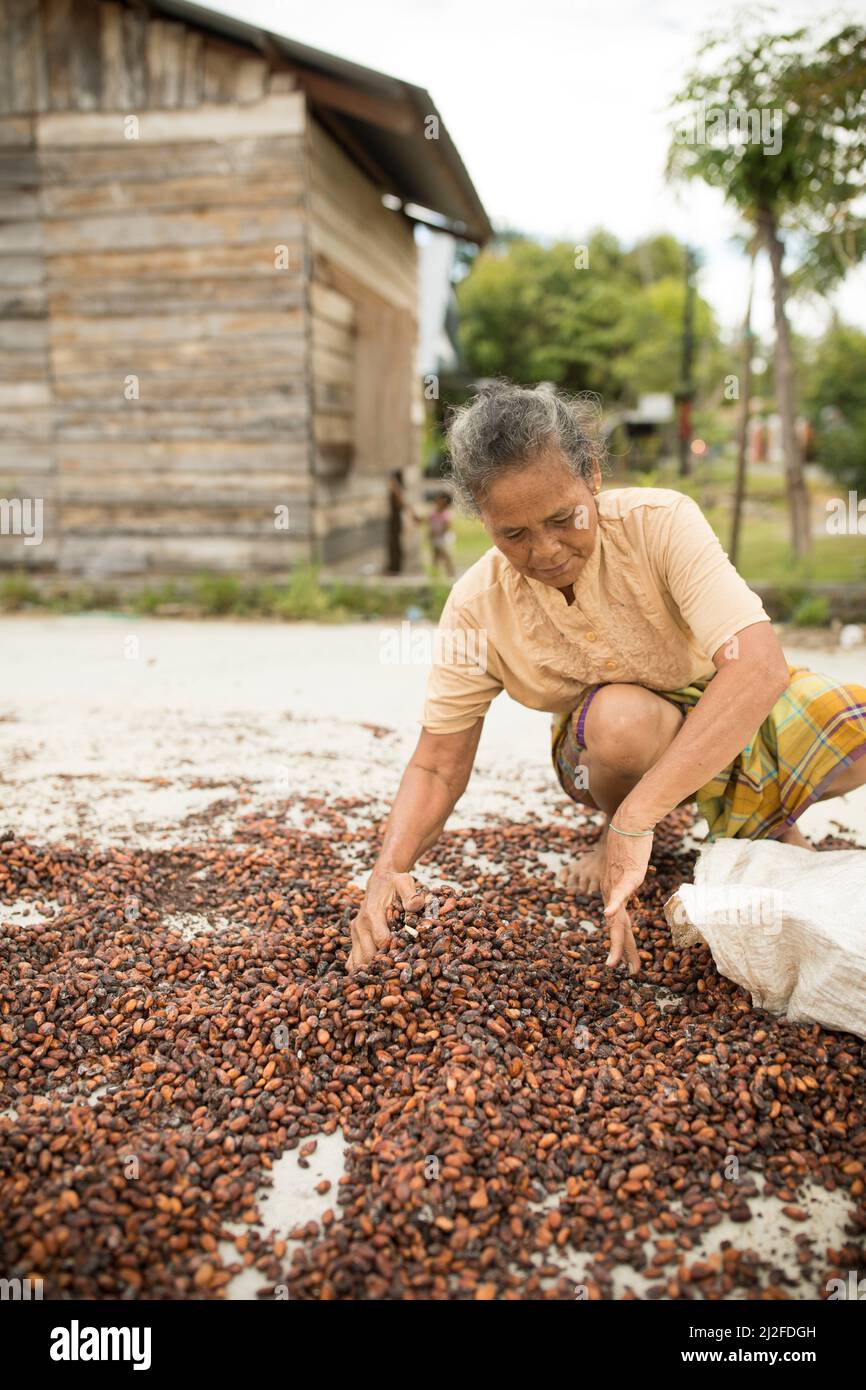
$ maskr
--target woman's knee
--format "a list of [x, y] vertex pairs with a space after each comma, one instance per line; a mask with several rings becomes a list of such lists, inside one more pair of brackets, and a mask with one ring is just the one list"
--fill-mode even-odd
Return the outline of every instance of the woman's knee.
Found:
[[653, 764], [672, 740], [681, 725], [683, 716], [672, 703], [641, 686], [626, 684], [611, 684], [602, 687], [595, 693], [587, 711], [584, 727], [586, 747], [593, 761], [620, 772], [642, 771]]

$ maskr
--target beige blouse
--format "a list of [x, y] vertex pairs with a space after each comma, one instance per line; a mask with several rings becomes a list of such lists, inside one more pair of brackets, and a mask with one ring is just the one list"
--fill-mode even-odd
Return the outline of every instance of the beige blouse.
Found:
[[570, 606], [560, 590], [521, 575], [497, 548], [491, 548], [454, 583], [440, 618], [421, 722], [431, 732], [459, 732], [472, 726], [502, 689], [525, 707], [555, 713], [570, 712], [588, 685], [604, 682], [628, 682], [659, 690], [674, 690], [714, 674], [712, 655], [740, 630], [769, 618], [759, 598], [738, 574], [696, 503], [675, 490], [628, 487], [602, 491], [597, 498], [599, 520], [594, 549], [580, 572]]

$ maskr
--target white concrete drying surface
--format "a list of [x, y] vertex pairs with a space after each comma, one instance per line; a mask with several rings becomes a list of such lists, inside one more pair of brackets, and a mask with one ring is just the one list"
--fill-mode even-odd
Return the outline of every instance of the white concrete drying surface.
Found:
[[[145, 847], [188, 842], [231, 826], [236, 807], [226, 804], [216, 822], [206, 826], [201, 812], [235, 797], [239, 780], [250, 799], [239, 806], [242, 814], [263, 808], [288, 794], [362, 795], [386, 812], [417, 737], [427, 672], [424, 664], [385, 664], [381, 658], [399, 624], [369, 623], [338, 625], [176, 621], [96, 614], [69, 616], [5, 616], [0, 621], [3, 678], [0, 687], [0, 773], [3, 791], [0, 821], [24, 835], [52, 841], [80, 837]], [[527, 810], [575, 818], [553, 777], [549, 754], [549, 716], [521, 708], [504, 694], [494, 701], [485, 724], [475, 770], [451, 824], [469, 826], [488, 815], [522, 818]], [[853, 650], [801, 648], [791, 643], [788, 659], [866, 685], [866, 645]], [[866, 791], [809, 809], [800, 822], [805, 832], [821, 835], [836, 821], [866, 833]]]

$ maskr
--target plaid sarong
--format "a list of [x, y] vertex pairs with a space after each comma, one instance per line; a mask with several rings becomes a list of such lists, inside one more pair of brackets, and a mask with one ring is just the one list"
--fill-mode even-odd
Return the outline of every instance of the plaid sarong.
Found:
[[[752, 839], [776, 838], [794, 824], [806, 808], [819, 798], [832, 774], [866, 754], [866, 688], [859, 685], [843, 685], [806, 668], [789, 666], [791, 681], [755, 735], [733, 762], [693, 795], [700, 815], [709, 823], [709, 840], [737, 837]], [[566, 794], [579, 802], [581, 756], [585, 750], [584, 723], [589, 704], [600, 685], [589, 686], [570, 714], [552, 716], [552, 758], [556, 775]], [[675, 691], [655, 691], [678, 706], [686, 714], [697, 703], [710, 681], [705, 680]]]

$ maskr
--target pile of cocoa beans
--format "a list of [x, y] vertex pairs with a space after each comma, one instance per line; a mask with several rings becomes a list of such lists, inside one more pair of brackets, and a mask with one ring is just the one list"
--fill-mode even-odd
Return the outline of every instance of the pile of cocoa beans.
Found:
[[[308, 805], [330, 834], [288, 828], [282, 815], [241, 820], [233, 842], [151, 851], [32, 844], [0, 831], [0, 1041], [0, 1274], [43, 1279], [45, 1298], [220, 1298], [234, 1274], [251, 1265], [262, 1274], [260, 1296], [314, 1299], [609, 1299], [617, 1266], [641, 1273], [641, 1298], [822, 1297], [828, 1279], [865, 1266], [866, 1046], [854, 1037], [772, 1019], [718, 973], [705, 947], [674, 951], [661, 905], [692, 872], [694, 854], [681, 848], [692, 814], [681, 809], [658, 829], [650, 873], [633, 916], [643, 968], [636, 978], [605, 966], [607, 940], [599, 897], [580, 897], [559, 885], [544, 856], [579, 854], [597, 833], [592, 826], [539, 820], [448, 831], [416, 869], [428, 892], [422, 913], [393, 912], [391, 944], [365, 969], [348, 975], [349, 924], [362, 895], [347, 885], [353, 865], [372, 865], [380, 827], [365, 821], [362, 799]], [[346, 1167], [320, 1220], [291, 1231], [267, 1229], [256, 1204], [277, 1158], [295, 1148], [305, 1162], [317, 1137], [340, 1128], [348, 1144]], [[803, 1224], [796, 1267], [777, 1268], [749, 1245], [750, 1202], [761, 1191], [778, 1196], [790, 1221]], [[844, 1189], [851, 1208], [845, 1246], [831, 1250], [810, 1229], [803, 1200], [813, 1188]], [[700, 1240], [727, 1217], [743, 1235], [703, 1258]], [[587, 1257], [579, 1291], [562, 1267], [577, 1251]], [[178, 913], [199, 926], [181, 931]]]

